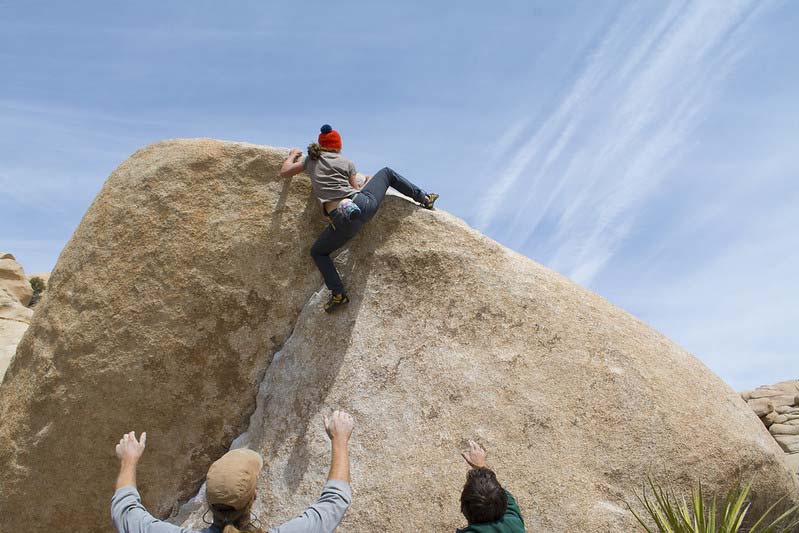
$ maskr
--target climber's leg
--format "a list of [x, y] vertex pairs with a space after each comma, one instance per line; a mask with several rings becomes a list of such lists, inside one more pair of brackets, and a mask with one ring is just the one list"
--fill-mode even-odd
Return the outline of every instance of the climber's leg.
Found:
[[418, 203], [425, 204], [428, 200], [426, 193], [417, 186], [396, 172], [392, 169], [385, 167], [376, 173], [366, 184], [361, 191], [362, 192], [353, 199], [362, 211], [362, 217], [366, 222], [374, 216], [383, 200], [388, 188], [392, 187], [402, 194], [408, 196]]
[[335, 294], [345, 294], [344, 285], [329, 254], [340, 248], [358, 232], [363, 223], [360, 219], [348, 221], [339, 215], [338, 211], [334, 210], [331, 214], [331, 224], [325, 228], [310, 250], [310, 254], [321, 273], [327, 287]]

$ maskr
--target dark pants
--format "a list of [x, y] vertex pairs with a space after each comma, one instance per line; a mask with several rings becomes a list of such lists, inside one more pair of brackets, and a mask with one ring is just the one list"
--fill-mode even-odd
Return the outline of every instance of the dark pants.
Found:
[[361, 227], [375, 215], [389, 187], [393, 188], [420, 203], [424, 202], [426, 193], [391, 169], [386, 167], [377, 172], [358, 194], [353, 197], [353, 201], [357, 204], [361, 211], [359, 218], [355, 220], [346, 220], [340, 213], [338, 209], [333, 210], [329, 215], [331, 219], [332, 225], [328, 225], [311, 248], [310, 254], [323, 276], [326, 285], [332, 292], [340, 294], [344, 292], [344, 286], [332, 260], [330, 254], [341, 247], [348, 241], [357, 234]]

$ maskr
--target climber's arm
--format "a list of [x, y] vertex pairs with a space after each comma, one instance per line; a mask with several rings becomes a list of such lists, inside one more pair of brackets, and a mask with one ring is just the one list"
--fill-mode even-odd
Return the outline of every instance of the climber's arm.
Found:
[[288, 158], [284, 162], [279, 173], [281, 177], [290, 177], [300, 173], [304, 170], [304, 162], [301, 150], [297, 148], [294, 148], [290, 150]]

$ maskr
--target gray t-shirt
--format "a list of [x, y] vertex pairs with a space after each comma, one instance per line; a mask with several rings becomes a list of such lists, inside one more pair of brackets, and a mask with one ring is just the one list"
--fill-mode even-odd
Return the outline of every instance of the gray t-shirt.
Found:
[[[339, 480], [329, 480], [325, 485], [320, 498], [300, 515], [278, 527], [269, 529], [268, 533], [332, 533], [341, 521], [352, 499], [351, 489], [346, 482]], [[126, 486], [117, 490], [112, 498], [111, 509], [112, 520], [119, 533], [221, 533], [221, 530], [213, 526], [200, 531], [187, 529], [156, 519], [143, 507], [139, 493], [134, 486]]]
[[329, 201], [350, 197], [359, 191], [352, 187], [348, 181], [349, 177], [355, 176], [357, 172], [355, 165], [339, 153], [331, 152], [322, 152], [319, 159], [315, 160], [306, 156], [303, 165], [311, 180], [315, 196], [323, 203]]

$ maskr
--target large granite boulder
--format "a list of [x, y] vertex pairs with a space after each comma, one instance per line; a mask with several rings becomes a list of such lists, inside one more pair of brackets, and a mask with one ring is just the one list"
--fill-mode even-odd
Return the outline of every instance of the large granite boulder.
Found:
[[254, 145], [203, 140], [164, 141], [138, 151], [113, 172], [62, 252], [50, 278], [48, 290], [0, 386], [0, 531], [108, 531], [108, 502], [116, 465], [112, 446], [123, 432], [142, 428], [150, 430], [149, 456], [140, 473], [147, 504], [162, 517], [198, 488], [208, 467], [242, 430], [255, 406], [256, 391], [271, 357], [288, 336], [304, 303], [320, 283], [308, 253], [312, 238], [322, 227], [306, 176], [280, 180], [276, 174], [287, 151]]
[[[249, 428], [237, 443], [260, 451], [270, 466], [261, 476], [257, 514], [270, 525], [289, 518], [315, 497], [326, 472], [328, 447], [319, 419], [334, 407], [353, 412], [359, 423], [353, 443], [355, 503], [344, 521], [341, 531], [450, 531], [465, 522], [459, 512], [459, 496], [467, 468], [458, 453], [472, 438], [489, 449], [489, 462], [507, 488], [518, 498], [530, 531], [565, 532], [635, 531], [637, 526], [625, 506], [649, 473], [675, 487], [687, 487], [701, 479], [706, 489], [714, 493], [755, 475], [755, 499], [761, 504], [787, 494], [796, 502], [797, 486], [777, 446], [738, 396], [698, 360], [643, 323], [567, 279], [495, 243], [445, 213], [425, 211], [391, 197], [376, 218], [350, 246], [341, 263], [352, 288], [350, 308], [331, 317], [319, 310], [324, 291], [307, 302], [291, 337], [267, 370]], [[201, 508], [185, 525], [200, 525]]]
[[158, 143], [138, 152], [113, 173], [60, 258], [43, 301], [0, 390], [0, 529], [108, 531], [108, 503], [115, 472], [113, 443], [124, 430], [148, 430], [148, 448], [138, 477], [148, 508], [164, 518], [199, 488], [208, 465], [235, 441], [264, 453], [268, 466], [261, 475], [256, 510], [265, 524], [275, 524], [295, 514], [317, 496], [328, 469], [329, 449], [319, 419], [333, 408], [349, 409], [359, 421], [352, 443], [355, 501], [339, 531], [450, 531], [463, 522], [457, 501], [466, 471], [458, 452], [472, 438], [488, 447], [490, 464], [519, 501], [531, 531], [632, 531], [636, 524], [624, 506], [650, 473], [678, 487], [701, 479], [710, 494], [755, 475], [754, 500], [758, 507], [784, 494], [797, 502], [797, 483], [776, 443], [741, 398], [699, 361], [638, 320], [567, 279], [491, 241], [445, 213], [425, 211], [400, 198], [388, 197], [381, 211], [339, 257], [353, 302], [333, 316], [321, 311], [321, 280], [306, 253], [321, 226], [305, 176], [281, 180], [276, 173], [285, 151], [237, 143], [196, 140]]

